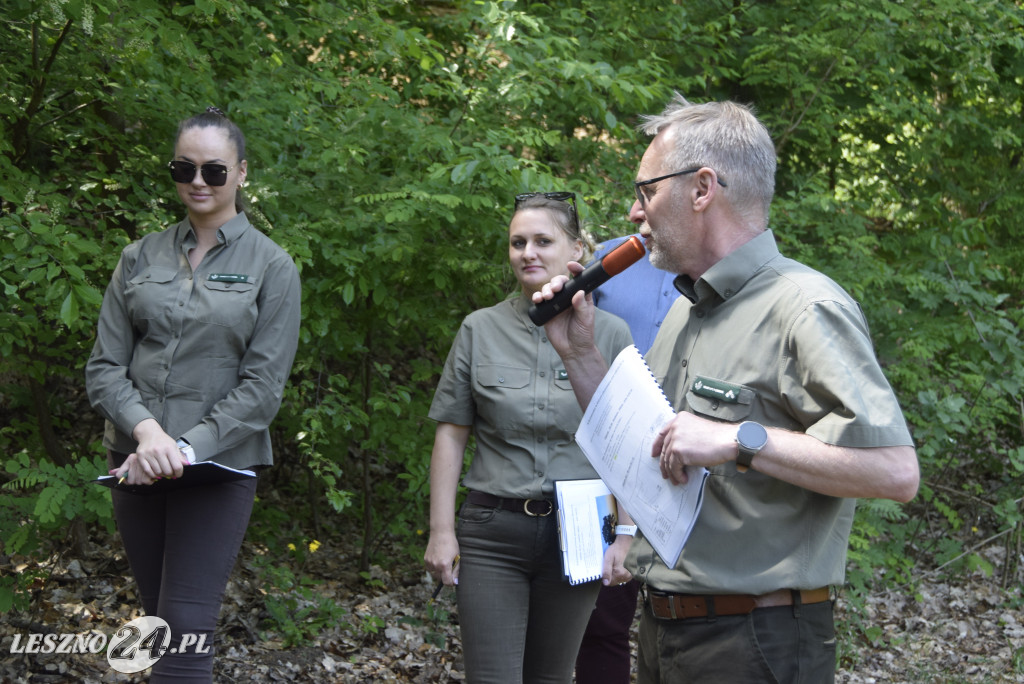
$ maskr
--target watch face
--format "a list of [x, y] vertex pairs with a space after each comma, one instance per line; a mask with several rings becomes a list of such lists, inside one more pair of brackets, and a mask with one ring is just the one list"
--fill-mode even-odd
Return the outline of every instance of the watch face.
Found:
[[740, 424], [737, 434], [737, 440], [741, 447], [748, 450], [756, 451], [762, 448], [767, 442], [767, 433], [765, 428], [761, 425], [755, 422], [748, 421]]

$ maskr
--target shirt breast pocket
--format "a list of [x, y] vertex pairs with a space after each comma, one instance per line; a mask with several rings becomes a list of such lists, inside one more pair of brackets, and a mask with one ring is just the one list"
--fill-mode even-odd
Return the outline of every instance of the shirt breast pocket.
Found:
[[[686, 400], [688, 409], [697, 415], [714, 420], [738, 424], [749, 419], [753, 412], [757, 396], [753, 389], [740, 385], [731, 385], [711, 379], [712, 387], [730, 387], [737, 390], [732, 397], [720, 396], [709, 396], [713, 394], [707, 386], [701, 387], [700, 382], [708, 379], [699, 379], [687, 389]], [[734, 477], [738, 472], [732, 463], [725, 463], [709, 468], [712, 475], [729, 478]]]
[[583, 414], [571, 384], [563, 370], [556, 369], [551, 391], [549, 397], [550, 411], [554, 419], [548, 430], [555, 430], [561, 443], [572, 441]]
[[228, 282], [208, 280], [203, 282], [195, 317], [199, 321], [217, 325], [234, 327], [247, 322], [251, 325], [255, 323], [255, 298], [257, 290], [255, 282]]
[[126, 304], [132, 320], [152, 320], [166, 316], [175, 298], [173, 284], [177, 271], [172, 269], [151, 266], [129, 279], [125, 288], [125, 294]]
[[475, 386], [477, 410], [482, 417], [497, 428], [505, 430], [514, 430], [528, 423], [523, 414], [531, 405], [529, 389], [531, 383], [532, 369], [491, 364], [480, 364], [475, 369]]
[[[736, 385], [715, 379], [700, 378], [687, 389], [686, 400], [688, 408], [695, 414], [715, 420], [736, 423], [749, 419], [754, 409], [757, 398], [756, 390], [742, 385]], [[722, 388], [727, 388], [724, 392]]]

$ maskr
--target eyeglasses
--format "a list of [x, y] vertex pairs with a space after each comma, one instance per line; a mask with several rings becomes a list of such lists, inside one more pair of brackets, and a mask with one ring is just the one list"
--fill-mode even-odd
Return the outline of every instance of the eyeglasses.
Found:
[[[647, 198], [641, 188], [659, 181], [678, 176], [690, 174], [697, 172], [704, 167], [698, 167], [676, 172], [643, 181], [634, 181], [634, 188], [636, 197], [642, 208], [645, 207]], [[719, 177], [716, 182], [723, 187], [728, 187]]]
[[575, 193], [567, 191], [556, 191], [554, 192], [534, 192], [518, 194], [515, 196], [514, 211], [517, 211], [522, 203], [531, 198], [541, 196], [547, 199], [566, 202], [571, 205], [573, 218], [575, 222], [577, 234], [579, 231], [579, 222]]
[[[225, 186], [229, 172], [238, 165], [228, 167], [222, 164], [212, 163], [206, 163], [199, 167], [201, 175], [206, 184], [210, 186]], [[176, 183], [191, 183], [195, 178], [197, 167], [193, 162], [175, 160], [168, 163], [168, 167], [172, 178]]]

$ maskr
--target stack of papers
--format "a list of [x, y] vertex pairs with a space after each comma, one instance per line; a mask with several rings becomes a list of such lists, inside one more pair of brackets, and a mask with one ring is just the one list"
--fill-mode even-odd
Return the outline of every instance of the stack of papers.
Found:
[[677, 486], [662, 477], [658, 459], [651, 456], [652, 446], [661, 428], [675, 416], [674, 410], [636, 347], [631, 345], [619, 353], [594, 395], [576, 434], [576, 441], [608, 487], [668, 567], [674, 566], [693, 528], [702, 504], [704, 485], [708, 475], [707, 468], [687, 467], [688, 482]]

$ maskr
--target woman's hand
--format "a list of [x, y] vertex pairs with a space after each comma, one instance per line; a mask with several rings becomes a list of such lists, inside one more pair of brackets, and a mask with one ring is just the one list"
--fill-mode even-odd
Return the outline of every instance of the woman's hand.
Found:
[[177, 441], [165, 432], [154, 419], [146, 419], [138, 424], [133, 431], [133, 435], [138, 442], [137, 448], [114, 473], [118, 478], [125, 477], [128, 484], [151, 484], [162, 477], [176, 478], [181, 476], [183, 467], [189, 463], [181, 453], [177, 445]]
[[457, 559], [459, 555], [459, 546], [453, 531], [449, 533], [431, 535], [428, 544], [424, 557], [426, 567], [435, 580], [442, 582], [447, 587], [458, 583], [458, 568]]
[[605, 586], [614, 586], [626, 583], [631, 580], [633, 576], [623, 565], [634, 537], [627, 535], [618, 535], [615, 540], [605, 552], [602, 571], [602, 581]]
[[142, 467], [140, 466], [137, 453], [131, 453], [119, 468], [110, 471], [111, 474], [118, 478], [119, 482], [122, 480], [128, 484], [135, 485], [148, 485], [153, 483], [157, 478], [150, 477], [144, 474]]

